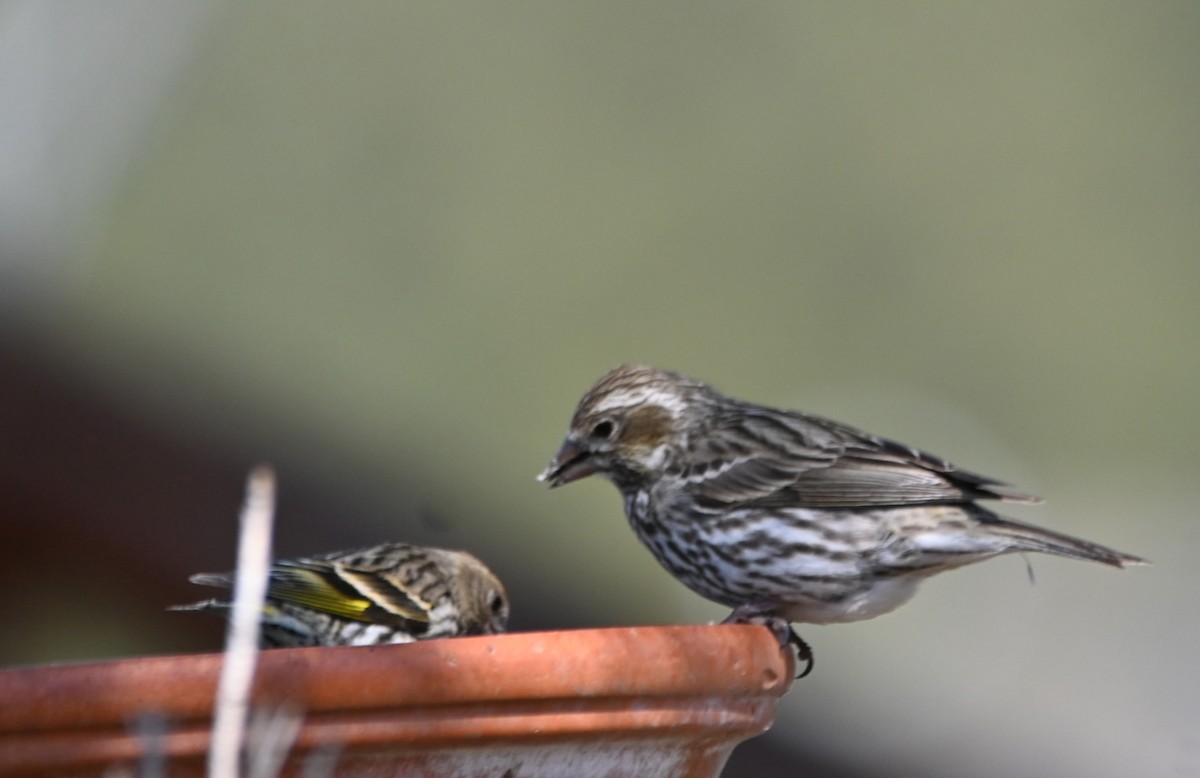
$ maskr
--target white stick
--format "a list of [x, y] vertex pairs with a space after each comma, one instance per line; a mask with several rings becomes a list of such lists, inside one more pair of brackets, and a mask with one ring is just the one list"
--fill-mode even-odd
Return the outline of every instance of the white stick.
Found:
[[269, 466], [258, 466], [249, 476], [246, 496], [241, 515], [238, 560], [234, 588], [234, 598], [216, 699], [208, 766], [208, 778], [236, 778], [239, 773], [239, 759], [247, 723], [249, 697], [257, 659], [260, 624], [265, 598], [271, 551], [271, 538], [275, 497], [275, 475]]
[[248, 726], [248, 751], [245, 769], [247, 778], [279, 778], [283, 772], [283, 767], [300, 731], [304, 717], [298, 708], [285, 705], [273, 708], [257, 707], [250, 715]]

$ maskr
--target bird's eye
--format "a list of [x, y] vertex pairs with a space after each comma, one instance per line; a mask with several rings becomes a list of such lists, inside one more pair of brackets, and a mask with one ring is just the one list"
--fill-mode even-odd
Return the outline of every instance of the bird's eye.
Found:
[[501, 595], [497, 594], [491, 599], [490, 606], [491, 612], [495, 615], [502, 615], [506, 607], [505, 599]]
[[593, 427], [590, 434], [592, 438], [605, 440], [610, 438], [614, 431], [614, 424], [609, 420], [603, 420], [596, 423]]

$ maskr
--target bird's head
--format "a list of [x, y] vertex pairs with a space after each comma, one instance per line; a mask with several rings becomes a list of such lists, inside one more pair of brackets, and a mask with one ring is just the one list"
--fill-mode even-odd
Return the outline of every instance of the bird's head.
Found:
[[509, 599], [504, 586], [497, 576], [477, 558], [467, 552], [445, 551], [453, 573], [449, 578], [453, 599], [459, 611], [460, 633], [469, 635], [484, 634], [499, 634], [506, 631], [509, 614]]
[[675, 451], [683, 443], [709, 388], [677, 374], [641, 365], [623, 365], [604, 375], [582, 398], [573, 417], [567, 437], [540, 478], [555, 487], [598, 473], [611, 479], [621, 488], [643, 485], [670, 465]]

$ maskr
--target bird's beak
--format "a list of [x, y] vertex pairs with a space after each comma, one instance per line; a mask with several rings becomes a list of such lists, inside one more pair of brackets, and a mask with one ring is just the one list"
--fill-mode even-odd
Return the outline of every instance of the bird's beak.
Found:
[[561, 486], [588, 476], [596, 472], [597, 468], [591, 458], [591, 454], [570, 437], [568, 437], [543, 473], [539, 476], [539, 480], [549, 483], [552, 488]]

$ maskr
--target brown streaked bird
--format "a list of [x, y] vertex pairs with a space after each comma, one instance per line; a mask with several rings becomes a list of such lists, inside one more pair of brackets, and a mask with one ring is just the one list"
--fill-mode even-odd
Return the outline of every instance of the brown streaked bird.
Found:
[[540, 478], [555, 487], [598, 473], [610, 479], [622, 493], [628, 521], [639, 538], [670, 573], [699, 595], [734, 609], [727, 622], [763, 623], [784, 643], [793, 643], [811, 671], [811, 649], [791, 630], [790, 623], [834, 623], [869, 619], [891, 611], [911, 598], [920, 582], [932, 575], [1002, 554], [1033, 551], [1092, 561], [1120, 568], [1146, 561], [1087, 541], [1002, 517], [979, 504], [981, 500], [1040, 502], [988, 477], [961, 469], [939, 457], [819, 416], [762, 406], [727, 397], [705, 383], [671, 372], [642, 365], [622, 365], [603, 376], [580, 400], [565, 441]]
[[[508, 598], [502, 583], [482, 561], [467, 552], [397, 543], [389, 543], [367, 548], [280, 561], [270, 569], [260, 642], [264, 648], [312, 646], [356, 646], [403, 643], [436, 638], [504, 632], [509, 614]], [[228, 600], [214, 599], [170, 608], [228, 615], [232, 604]], [[233, 573], [200, 573], [189, 578], [193, 583], [230, 588], [233, 581]]]

